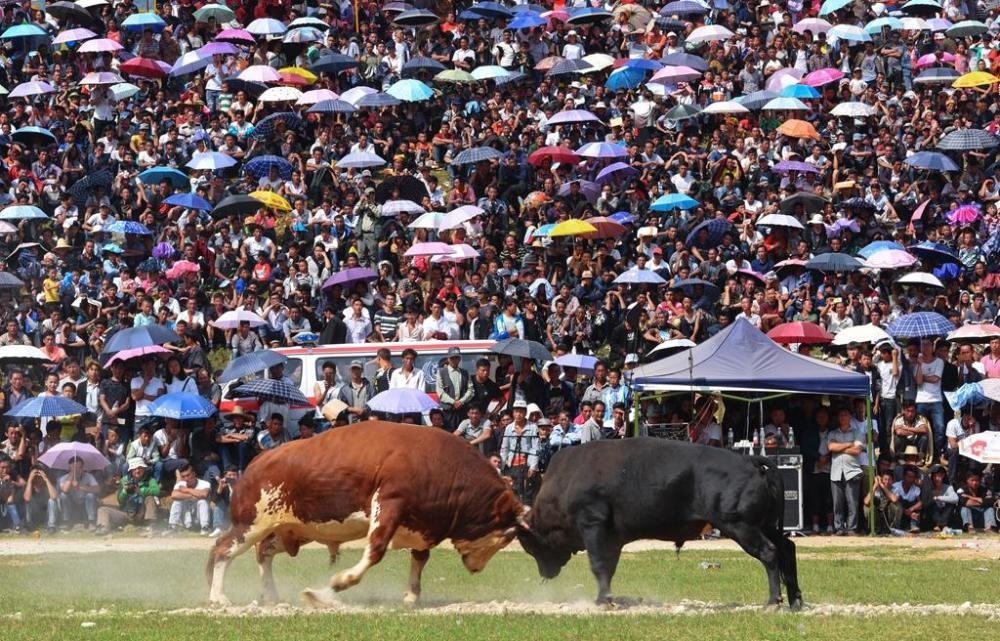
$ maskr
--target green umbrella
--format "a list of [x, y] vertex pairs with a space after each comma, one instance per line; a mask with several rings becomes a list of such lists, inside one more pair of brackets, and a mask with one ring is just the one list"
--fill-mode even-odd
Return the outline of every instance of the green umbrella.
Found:
[[223, 23], [235, 20], [235, 14], [232, 10], [225, 6], [217, 4], [208, 4], [194, 12], [194, 17], [201, 22], [206, 22], [211, 18], [215, 18], [217, 22]]
[[454, 69], [451, 69], [440, 72], [433, 79], [439, 82], [464, 83], [469, 83], [476, 82], [476, 78], [469, 73], [462, 70]]

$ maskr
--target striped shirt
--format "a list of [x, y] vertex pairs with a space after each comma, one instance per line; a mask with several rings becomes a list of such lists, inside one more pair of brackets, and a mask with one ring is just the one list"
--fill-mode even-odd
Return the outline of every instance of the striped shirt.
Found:
[[379, 326], [384, 340], [391, 341], [395, 338], [398, 326], [401, 321], [400, 316], [396, 314], [387, 312], [382, 308], [373, 316], [373, 325]]

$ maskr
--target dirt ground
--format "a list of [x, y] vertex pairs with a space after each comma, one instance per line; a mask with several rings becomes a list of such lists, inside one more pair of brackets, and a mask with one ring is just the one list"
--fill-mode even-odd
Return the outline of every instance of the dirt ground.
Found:
[[[794, 538], [800, 554], [809, 555], [809, 548], [843, 548], [845, 557], [859, 552], [871, 554], [881, 548], [924, 550], [934, 548], [928, 558], [965, 560], [986, 559], [1000, 559], [1000, 536], [960, 536], [936, 537], [925, 535], [887, 538], [814, 536]], [[28, 555], [62, 553], [84, 554], [108, 551], [142, 552], [149, 551], [162, 551], [165, 547], [188, 550], [209, 550], [214, 540], [202, 537], [184, 536], [169, 539], [126, 536], [96, 537], [63, 535], [51, 537], [37, 536], [0, 538], [0, 556]], [[740, 550], [731, 540], [688, 541], [683, 550]], [[673, 544], [657, 541], [637, 541], [626, 546], [625, 553], [660, 550], [674, 550]], [[364, 543], [359, 541], [343, 545], [345, 549], [362, 548]], [[518, 551], [519, 547], [515, 541], [505, 550]], [[450, 545], [446, 543], [440, 547], [446, 548]]]

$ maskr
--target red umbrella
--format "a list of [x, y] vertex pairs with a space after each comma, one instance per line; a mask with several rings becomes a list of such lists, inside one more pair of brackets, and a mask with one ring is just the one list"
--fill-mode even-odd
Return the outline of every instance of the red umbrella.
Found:
[[139, 57], [134, 57], [122, 63], [119, 68], [121, 72], [131, 75], [136, 76], [154, 79], [160, 79], [166, 77], [167, 73], [159, 66], [155, 60]]
[[817, 324], [803, 321], [796, 321], [780, 324], [766, 334], [777, 343], [788, 344], [792, 343], [807, 344], [823, 344], [830, 343], [835, 337]]
[[308, 79], [294, 73], [284, 72], [286, 73], [279, 73], [280, 79], [280, 84], [297, 87], [304, 87], [311, 84]]
[[528, 162], [533, 165], [540, 166], [547, 158], [554, 162], [577, 164], [580, 160], [580, 156], [576, 154], [573, 150], [562, 146], [546, 146], [538, 149], [528, 156]]
[[605, 217], [592, 217], [585, 220], [597, 229], [593, 232], [586, 232], [580, 236], [592, 239], [602, 239], [619, 237], [626, 233], [625, 226], [612, 219]]

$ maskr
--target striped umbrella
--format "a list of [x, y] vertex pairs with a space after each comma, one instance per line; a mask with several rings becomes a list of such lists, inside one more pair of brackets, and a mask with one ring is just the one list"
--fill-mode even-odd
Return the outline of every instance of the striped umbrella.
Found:
[[488, 161], [503, 158], [503, 153], [491, 147], [483, 146], [466, 149], [455, 155], [452, 161], [452, 165], [473, 164], [484, 161]]
[[1000, 140], [994, 135], [984, 130], [971, 128], [966, 129], [959, 129], [945, 135], [938, 143], [937, 148], [949, 151], [963, 151], [989, 149], [1000, 145]]

